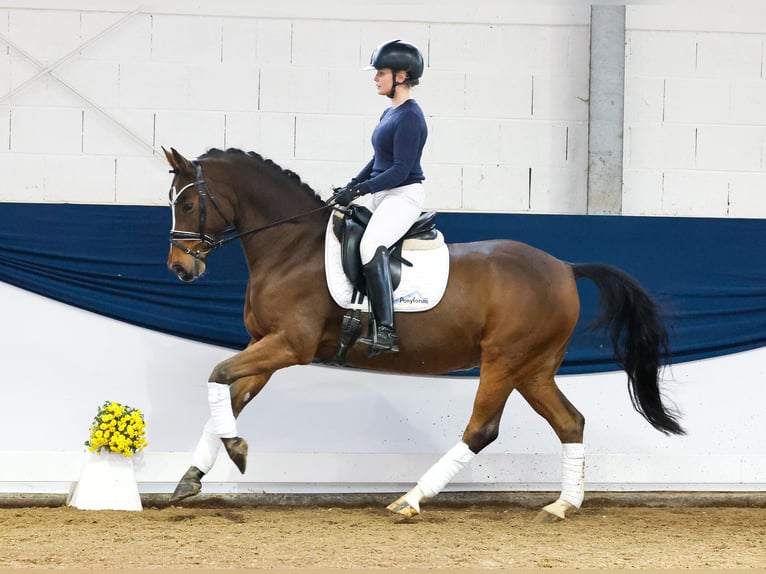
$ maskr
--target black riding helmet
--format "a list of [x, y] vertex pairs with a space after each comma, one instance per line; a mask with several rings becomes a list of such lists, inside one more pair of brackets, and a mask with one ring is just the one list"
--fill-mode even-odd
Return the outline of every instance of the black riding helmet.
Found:
[[397, 39], [383, 43], [376, 48], [371, 55], [370, 64], [366, 69], [391, 69], [394, 76], [394, 82], [389, 97], [393, 97], [396, 86], [400, 84], [396, 81], [395, 77], [398, 71], [402, 70], [407, 73], [407, 79], [402, 83], [413, 86], [418, 85], [424, 69], [424, 61], [422, 55], [417, 47], [409, 43]]

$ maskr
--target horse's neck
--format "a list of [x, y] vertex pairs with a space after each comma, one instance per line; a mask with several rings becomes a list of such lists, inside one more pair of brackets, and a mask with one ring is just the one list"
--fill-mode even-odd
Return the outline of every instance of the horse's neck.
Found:
[[271, 266], [292, 265], [311, 257], [321, 250], [323, 235], [327, 220], [328, 210], [316, 211], [319, 206], [301, 189], [283, 190], [278, 200], [253, 190], [238, 199], [237, 219], [235, 224], [238, 233], [243, 233], [242, 244], [247, 260], [251, 266], [267, 264]]
[[305, 223], [287, 223], [269, 229], [257, 234], [243, 237], [241, 243], [251, 273], [263, 279], [277, 275], [284, 275], [287, 270], [297, 268], [309, 270], [311, 262], [323, 262], [324, 225], [313, 222]]

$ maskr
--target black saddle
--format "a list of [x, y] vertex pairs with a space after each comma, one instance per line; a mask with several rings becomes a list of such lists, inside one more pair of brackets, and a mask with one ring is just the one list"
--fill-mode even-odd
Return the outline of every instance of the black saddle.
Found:
[[[359, 248], [362, 236], [373, 213], [366, 207], [352, 204], [343, 212], [343, 216], [334, 215], [333, 226], [333, 231], [341, 244], [342, 269], [356, 291], [363, 295], [367, 294]], [[430, 240], [436, 239], [438, 235], [435, 226], [436, 211], [423, 212], [407, 232], [390, 250], [390, 262], [392, 287], [395, 291], [401, 280], [401, 264], [412, 265], [402, 257], [402, 246], [405, 240], [409, 239]]]

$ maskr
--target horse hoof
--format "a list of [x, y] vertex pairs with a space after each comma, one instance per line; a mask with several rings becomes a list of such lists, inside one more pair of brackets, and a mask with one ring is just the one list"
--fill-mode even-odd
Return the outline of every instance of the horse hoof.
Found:
[[245, 474], [247, 461], [248, 445], [247, 441], [240, 437], [234, 437], [230, 438], [223, 438], [221, 439], [231, 460], [242, 474]]
[[408, 518], [412, 518], [419, 515], [419, 509], [413, 507], [410, 503], [405, 500], [405, 497], [401, 497], [392, 503], [387, 506], [387, 510], [405, 517]]
[[552, 514], [545, 510], [541, 510], [535, 517], [534, 522], [540, 524], [545, 524], [557, 522], [564, 520], [564, 518]]
[[196, 467], [192, 466], [187, 471], [181, 479], [175, 489], [169, 500], [170, 504], [195, 495], [199, 493], [201, 489], [201, 479], [204, 473]]
[[559, 499], [554, 502], [544, 507], [537, 515], [535, 519], [535, 523], [552, 523], [564, 520], [569, 512], [576, 509], [576, 507], [570, 503], [561, 499]]

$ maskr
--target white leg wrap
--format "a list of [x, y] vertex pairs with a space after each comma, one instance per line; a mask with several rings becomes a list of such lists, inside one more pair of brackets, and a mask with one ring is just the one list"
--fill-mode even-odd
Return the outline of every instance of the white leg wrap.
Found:
[[475, 455], [464, 442], [460, 441], [453, 447], [423, 475], [417, 484], [425, 498], [431, 498], [437, 495], [456, 474], [468, 463], [472, 460]]
[[584, 473], [585, 469], [584, 446], [582, 443], [564, 443], [562, 446], [562, 489], [560, 499], [570, 503], [576, 508], [580, 508], [584, 498]]
[[230, 389], [229, 385], [211, 382], [208, 385], [208, 398], [211, 416], [210, 421], [210, 429], [215, 436], [222, 438], [231, 438], [237, 436], [236, 422], [233, 412], [231, 402]]
[[215, 462], [222, 443], [220, 439], [212, 430], [212, 419], [206, 423], [201, 437], [193, 454], [192, 461], [192, 465], [196, 467], [206, 474], [211, 470]]

